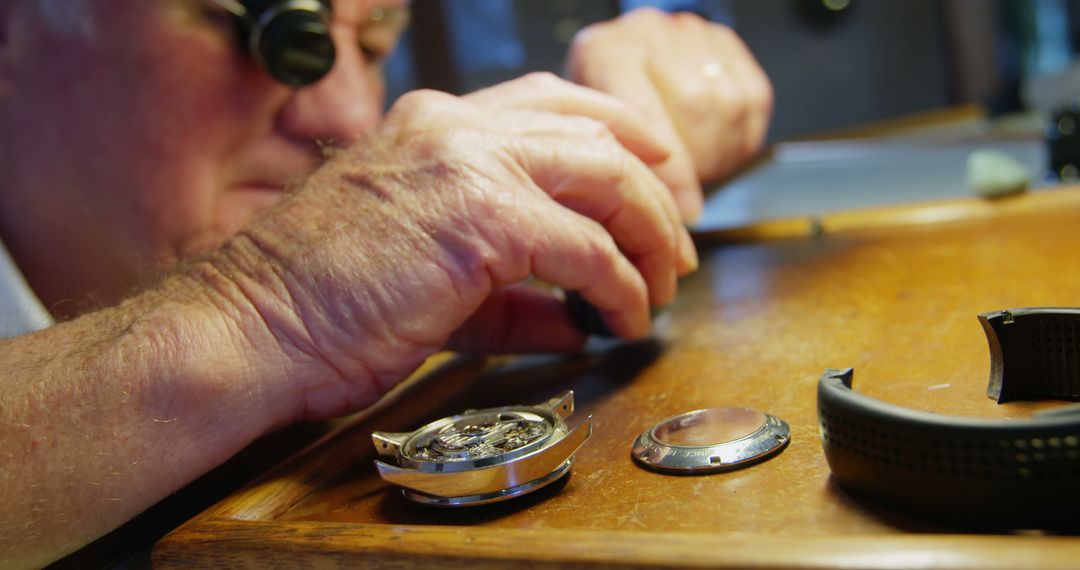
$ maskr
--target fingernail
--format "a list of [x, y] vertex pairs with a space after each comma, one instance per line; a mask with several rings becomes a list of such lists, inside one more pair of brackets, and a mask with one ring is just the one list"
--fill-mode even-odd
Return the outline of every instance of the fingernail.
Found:
[[673, 302], [677, 289], [677, 275], [679, 267], [675, 267], [669, 274], [652, 282], [649, 287], [649, 306], [663, 306]]
[[680, 231], [680, 268], [682, 274], [692, 272], [698, 269], [699, 265], [699, 257], [692, 239], [688, 231], [684, 229]]
[[703, 192], [699, 183], [695, 182], [689, 183], [679, 191], [675, 192], [676, 203], [681, 217], [685, 225], [691, 225], [697, 222], [701, 217], [703, 210]]
[[628, 323], [627, 328], [633, 332], [623, 337], [635, 341], [636, 340], [648, 336], [652, 329], [652, 322], [650, 312], [645, 309], [632, 317], [633, 322]]

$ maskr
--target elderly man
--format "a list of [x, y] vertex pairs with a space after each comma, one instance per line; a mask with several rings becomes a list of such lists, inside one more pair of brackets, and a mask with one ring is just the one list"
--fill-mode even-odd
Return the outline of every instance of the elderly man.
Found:
[[696, 268], [696, 254], [682, 222], [701, 211], [700, 180], [723, 175], [761, 147], [771, 104], [770, 86], [751, 56], [732, 32], [692, 17], [640, 11], [583, 32], [571, 53], [570, 72], [584, 87], [536, 74], [463, 97], [421, 91], [402, 97], [384, 118], [379, 62], [396, 40], [396, 31], [370, 19], [375, 1], [334, 0], [331, 32], [338, 58], [327, 76], [297, 90], [274, 81], [238, 47], [229, 14], [210, 0], [10, 0], [0, 10], [0, 237], [0, 321], [7, 338], [0, 345], [0, 566], [42, 565], [103, 534], [215, 466], [261, 435], [299, 419], [318, 419], [363, 409], [440, 348], [477, 351], [573, 351], [585, 342], [556, 297], [521, 283], [531, 277], [583, 294], [617, 335], [633, 339], [649, 333], [649, 306], [672, 302], [678, 276]]

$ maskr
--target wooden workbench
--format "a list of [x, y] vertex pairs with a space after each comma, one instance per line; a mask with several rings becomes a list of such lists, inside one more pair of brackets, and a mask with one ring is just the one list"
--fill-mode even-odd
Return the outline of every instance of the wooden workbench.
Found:
[[[155, 546], [153, 561], [160, 568], [306, 566], [312, 567], [565, 568], [629, 567], [812, 568], [1047, 568], [1080, 566], [1080, 538], [1037, 531], [983, 534], [914, 519], [855, 499], [831, 481], [818, 434], [814, 391], [824, 368], [855, 367], [856, 390], [887, 401], [934, 412], [992, 417], [1022, 417], [1054, 403], [998, 405], [985, 396], [990, 357], [976, 313], [1021, 306], [1080, 306], [1080, 189], [1072, 188], [990, 202], [974, 199], [843, 214], [700, 235], [701, 270], [682, 282], [677, 303], [656, 321], [654, 340], [636, 343], [597, 342], [585, 355], [473, 360], [443, 356], [429, 363], [419, 378], [275, 471], [174, 531]], [[371, 430], [404, 431], [467, 408], [540, 402], [567, 389], [575, 390], [578, 415], [593, 414], [594, 434], [577, 455], [572, 475], [564, 482], [513, 502], [445, 511], [413, 505], [376, 477]], [[658, 420], [689, 409], [738, 405], [773, 413], [790, 423], [793, 443], [777, 457], [747, 469], [716, 475], [674, 476], [643, 470], [629, 456], [633, 438]]]

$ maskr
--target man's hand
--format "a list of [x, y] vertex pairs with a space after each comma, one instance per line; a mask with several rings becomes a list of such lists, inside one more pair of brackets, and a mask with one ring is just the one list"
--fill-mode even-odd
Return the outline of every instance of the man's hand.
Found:
[[520, 283], [531, 276], [562, 289], [577, 291], [599, 309], [611, 331], [626, 338], [638, 338], [649, 332], [649, 305], [665, 305], [674, 298], [677, 276], [696, 268], [696, 255], [669, 191], [645, 164], [665, 160], [669, 151], [615, 99], [541, 74], [505, 88], [508, 93], [542, 84], [544, 93], [530, 109], [497, 108], [485, 102], [495, 91], [466, 100], [434, 92], [415, 92], [402, 98], [372, 135], [334, 158], [271, 214], [242, 232], [210, 263], [244, 292], [237, 300], [242, 313], [260, 315], [257, 328], [246, 318], [243, 333], [264, 351], [280, 345], [295, 363], [285, 375], [297, 382], [300, 398], [295, 418], [319, 418], [354, 410], [370, 403], [443, 346], [484, 351], [573, 350], [585, 341], [574, 328], [563, 305], [549, 293]]
[[619, 335], [636, 339], [649, 331], [648, 307], [672, 301], [678, 275], [694, 269], [697, 258], [670, 193], [645, 164], [665, 160], [670, 152], [613, 98], [546, 76], [531, 76], [506, 91], [543, 84], [547, 94], [532, 110], [506, 109], [434, 92], [418, 92], [401, 98], [375, 133], [332, 158], [295, 192], [217, 251], [189, 262], [160, 283], [114, 307], [95, 312], [30, 335], [0, 341], [0, 457], [13, 458], [0, 475], [0, 567], [41, 565], [104, 533], [209, 470], [267, 431], [301, 418], [314, 419], [354, 411], [368, 405], [443, 346], [480, 351], [571, 350], [585, 342], [556, 297], [522, 283], [531, 276], [567, 290], [575, 290], [600, 309], [608, 326]]
[[568, 70], [573, 81], [610, 94], [634, 106], [644, 113], [649, 126], [672, 150], [671, 158], [653, 169], [674, 193], [681, 215], [689, 222], [700, 216], [703, 200], [700, 183], [726, 176], [761, 150], [772, 109], [773, 95], [769, 81], [741, 39], [728, 27], [707, 22], [694, 14], [668, 14], [652, 9], [639, 9], [612, 21], [588, 27], [576, 36], [569, 55]]

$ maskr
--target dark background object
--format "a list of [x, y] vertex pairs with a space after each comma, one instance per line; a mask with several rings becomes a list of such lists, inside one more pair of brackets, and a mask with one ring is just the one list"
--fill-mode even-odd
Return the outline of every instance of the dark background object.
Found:
[[1080, 180], [1080, 103], [1074, 103], [1057, 111], [1048, 122], [1045, 131], [1045, 135], [1050, 165], [1048, 174], [1065, 182], [1075, 182]]
[[816, 1], [798, 0], [790, 0], [799, 16], [810, 26], [824, 30], [828, 30], [848, 20], [855, 2], [851, 0], [820, 0]]
[[867, 2], [840, 12], [826, 28], [806, 14], [821, 12], [796, 6], [822, 4], [810, 0], [797, 2], [733, 2], [734, 28], [744, 39], [773, 83], [776, 101], [770, 138], [774, 139], [820, 132], [889, 117], [900, 116], [946, 106], [953, 102], [949, 92], [947, 47], [945, 41], [946, 27], [939, 2]]

